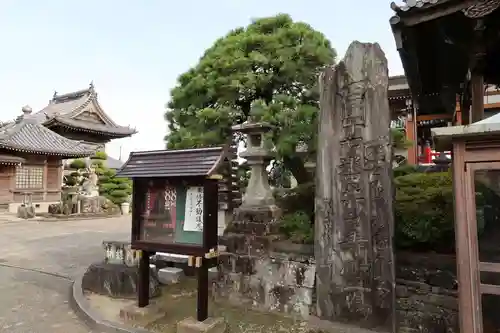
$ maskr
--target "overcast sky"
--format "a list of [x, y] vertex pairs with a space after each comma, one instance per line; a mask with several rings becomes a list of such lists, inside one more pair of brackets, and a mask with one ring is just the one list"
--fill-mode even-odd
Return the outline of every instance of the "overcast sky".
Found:
[[72, 1], [54, 0], [34, 1], [0, 0], [0, 93], [1, 121], [10, 120], [20, 115], [22, 106], [29, 104], [36, 112], [45, 106], [56, 89], [60, 94], [86, 88], [93, 79], [103, 109], [119, 124], [136, 127], [140, 133], [131, 138], [113, 141], [107, 148], [109, 154], [117, 159], [122, 145], [124, 160], [130, 151], [156, 149], [163, 149], [166, 126], [164, 119], [164, 106], [169, 98], [169, 91], [175, 84], [177, 76], [195, 64], [204, 51], [218, 38], [237, 26], [246, 26], [252, 18], [284, 13], [290, 14], [294, 19], [306, 22], [324, 33], [342, 57], [352, 40], [380, 43], [388, 58], [391, 76], [403, 73], [388, 21], [392, 13], [389, 0], [307, 0], [184, 0], [178, 1], [156, 0], [100, 0]]

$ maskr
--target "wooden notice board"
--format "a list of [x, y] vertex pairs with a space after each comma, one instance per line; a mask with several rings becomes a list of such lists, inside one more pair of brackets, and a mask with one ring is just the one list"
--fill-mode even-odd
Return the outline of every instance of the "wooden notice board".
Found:
[[203, 186], [190, 186], [183, 184], [165, 184], [165, 186], [154, 186], [157, 184], [151, 183], [145, 195], [145, 210], [143, 214], [143, 222], [141, 226], [141, 240], [158, 243], [199, 245], [203, 245]]

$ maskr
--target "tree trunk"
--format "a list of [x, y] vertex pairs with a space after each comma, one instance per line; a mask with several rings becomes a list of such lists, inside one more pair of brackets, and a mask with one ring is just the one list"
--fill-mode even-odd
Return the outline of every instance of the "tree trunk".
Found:
[[296, 180], [298, 184], [304, 184], [313, 181], [312, 175], [306, 170], [303, 160], [299, 157], [295, 156], [293, 157], [284, 157], [283, 162], [284, 160], [285, 167], [291, 172], [293, 176]]

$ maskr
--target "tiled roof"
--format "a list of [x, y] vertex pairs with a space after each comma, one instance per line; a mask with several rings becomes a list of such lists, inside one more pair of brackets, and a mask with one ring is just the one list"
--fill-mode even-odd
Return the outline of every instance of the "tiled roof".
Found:
[[132, 178], [139, 177], [176, 177], [205, 176], [209, 175], [215, 171], [224, 159], [225, 151], [223, 147], [214, 147], [212, 148], [189, 149], [179, 150], [166, 150], [138, 152], [132, 152], [122, 168], [117, 174], [119, 177], [128, 177]]
[[52, 131], [33, 119], [19, 117], [16, 121], [3, 125], [0, 129], [0, 148], [16, 151], [38, 154], [63, 156], [68, 158], [73, 157], [83, 157], [92, 155], [95, 151], [88, 146], [78, 141], [68, 139]]
[[4, 154], [0, 154], [0, 164], [4, 164], [11, 165], [19, 164], [25, 162], [25, 159], [21, 157], [12, 155]]
[[86, 131], [95, 132], [123, 137], [135, 134], [137, 130], [124, 126], [119, 126], [102, 111], [103, 115], [106, 120], [107, 124], [97, 124], [92, 122], [74, 119], [82, 111], [89, 105], [94, 102], [97, 104], [97, 94], [94, 89], [93, 84], [87, 89], [81, 90], [67, 94], [59, 95], [55, 94], [49, 104], [44, 108], [29, 117], [47, 126], [58, 124], [68, 127]]
[[464, 14], [466, 16], [470, 18], [479, 18], [490, 14], [500, 7], [500, 0], [451, 0], [403, 0], [404, 2], [399, 4], [399, 5], [394, 2], [391, 3], [391, 8], [398, 13], [416, 10], [420, 8], [425, 9], [438, 5], [449, 4], [454, 2], [463, 8], [456, 7], [455, 11], [461, 10]]
[[398, 5], [394, 2], [391, 3], [391, 8], [395, 11], [408, 11], [414, 8], [430, 7], [439, 3], [449, 1], [447, 0], [406, 0]]
[[121, 126], [117, 126], [111, 127], [103, 124], [99, 124], [91, 123], [76, 119], [72, 119], [68, 117], [62, 116], [56, 116], [44, 122], [44, 126], [45, 125], [50, 127], [51, 124], [57, 123], [67, 127], [76, 128], [80, 129], [84, 131], [95, 132], [121, 136], [126, 136], [131, 135], [136, 133], [136, 130], [132, 129], [128, 127]]

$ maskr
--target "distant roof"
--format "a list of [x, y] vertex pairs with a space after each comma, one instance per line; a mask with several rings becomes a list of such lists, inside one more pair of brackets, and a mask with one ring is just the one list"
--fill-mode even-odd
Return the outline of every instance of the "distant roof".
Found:
[[224, 160], [225, 150], [223, 147], [214, 147], [212, 148], [186, 149], [180, 150], [165, 150], [136, 152], [132, 152], [122, 168], [117, 174], [118, 176], [134, 178], [139, 177], [177, 177], [206, 176], [210, 175], [216, 171], [220, 164]]
[[14, 121], [6, 124], [0, 125], [0, 148], [15, 151], [36, 154], [61, 156], [70, 158], [73, 157], [82, 157], [89, 156], [95, 153], [95, 150], [81, 142], [68, 139], [52, 131], [33, 119], [25, 118], [26, 115], [18, 118]]
[[500, 136], [500, 112], [490, 117], [468, 125], [434, 128], [430, 130], [437, 144], [439, 150], [447, 150], [450, 148], [453, 139], [462, 138], [472, 138], [486, 137], [489, 139], [493, 136]]
[[124, 163], [122, 161], [109, 156], [108, 155], [105, 163], [108, 168], [117, 170], [123, 167]]
[[21, 157], [7, 154], [0, 154], [0, 164], [6, 165], [12, 165], [19, 164], [25, 162], [25, 159]]
[[[46, 107], [32, 115], [30, 117], [50, 128], [54, 126], [60, 126], [80, 131], [93, 132], [116, 138], [126, 137], [136, 133], [136, 130], [129, 127], [117, 125], [101, 108], [97, 100], [97, 94], [92, 83], [89, 88], [61, 95], [55, 93], [52, 99]], [[96, 110], [92, 111], [104, 122], [100, 123], [93, 121], [78, 119], [83, 112], [88, 111], [88, 106], [94, 105]]]

